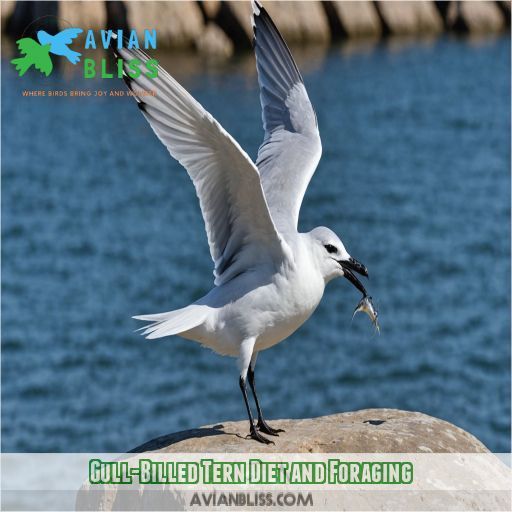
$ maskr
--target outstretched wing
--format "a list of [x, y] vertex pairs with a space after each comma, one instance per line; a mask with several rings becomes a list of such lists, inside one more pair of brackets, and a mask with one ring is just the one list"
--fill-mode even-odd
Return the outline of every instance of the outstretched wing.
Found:
[[315, 113], [307, 94], [302, 77], [285, 42], [265, 9], [257, 2], [253, 2], [253, 17], [254, 39], [264, 132], [264, 140], [259, 150], [256, 164], [260, 172], [265, 196], [275, 223], [281, 233], [294, 232], [297, 228], [299, 212], [304, 194], [321, 157], [321, 142]]
[[[195, 186], [206, 228], [211, 255], [215, 265], [215, 284], [219, 285], [258, 264], [279, 264], [290, 255], [288, 246], [277, 232], [268, 209], [257, 168], [238, 144], [204, 108], [162, 68], [158, 65], [158, 77], [150, 79], [146, 77], [149, 57], [139, 49], [117, 49], [114, 42], [111, 49], [124, 61], [125, 82], [131, 90], [157, 90], [156, 96], [136, 97], [139, 107], [154, 131], [173, 157], [185, 167]], [[130, 70], [127, 63], [135, 58], [142, 62], [140, 76], [130, 79]]]
[[55, 40], [56, 38], [60, 44], [66, 45], [71, 43], [79, 34], [83, 32], [83, 29], [79, 28], [69, 28], [61, 31], [54, 36]]

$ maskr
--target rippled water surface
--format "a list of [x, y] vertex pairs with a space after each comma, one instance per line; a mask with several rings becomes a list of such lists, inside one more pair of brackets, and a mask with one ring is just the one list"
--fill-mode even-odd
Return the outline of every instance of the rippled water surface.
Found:
[[[315, 315], [288, 340], [259, 356], [257, 370], [259, 391], [268, 417], [307, 417], [372, 407], [390, 407], [421, 411], [453, 422], [475, 434], [494, 451], [510, 451], [510, 317], [509, 313], [510, 181], [510, 62], [509, 39], [474, 42], [442, 39], [434, 42], [384, 46], [357, 51], [297, 52], [310, 96], [317, 112], [325, 151], [305, 199], [301, 215], [301, 230], [324, 224], [341, 235], [349, 251], [370, 269], [369, 289], [380, 309], [381, 335], [376, 337], [366, 316], [349, 320], [360, 295], [345, 280], [331, 283]], [[130, 98], [21, 98], [22, 87], [65, 89], [123, 87], [122, 83], [80, 79], [66, 74], [18, 79], [5, 59], [2, 64], [2, 281], [2, 449], [8, 451], [123, 451], [159, 435], [206, 424], [246, 418], [234, 362], [177, 337], [149, 343], [133, 332], [137, 325], [131, 315], [180, 308], [204, 294], [212, 284], [212, 267], [197, 199], [185, 171], [169, 157]], [[191, 59], [166, 59], [166, 65], [254, 157], [262, 136], [259, 104], [252, 59], [241, 59], [219, 69]]]

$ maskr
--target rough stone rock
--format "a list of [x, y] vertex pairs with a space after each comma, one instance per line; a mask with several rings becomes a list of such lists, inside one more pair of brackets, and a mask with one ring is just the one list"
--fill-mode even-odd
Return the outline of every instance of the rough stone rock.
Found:
[[381, 35], [382, 29], [378, 13], [372, 1], [333, 1], [332, 6], [339, 20], [339, 22], [345, 35], [350, 38], [367, 37], [377, 37]]
[[[494, 457], [483, 444], [470, 434], [448, 422], [421, 413], [387, 409], [370, 409], [310, 419], [269, 421], [272, 426], [287, 430], [278, 437], [273, 437], [274, 445], [263, 445], [246, 438], [248, 421], [226, 422], [221, 425], [208, 426], [159, 437], [132, 450], [146, 459], [146, 452], [159, 453], [281, 453], [420, 453], [457, 453], [459, 458], [471, 453]], [[486, 478], [496, 486], [496, 492], [446, 492], [447, 486], [439, 477], [442, 468], [435, 465], [429, 467], [430, 474], [424, 475], [424, 480], [432, 486], [425, 492], [393, 494], [377, 491], [370, 496], [367, 492], [346, 494], [343, 499], [345, 510], [510, 510], [510, 493], [503, 484], [508, 481], [509, 471], [499, 460], [487, 458], [476, 465], [467, 466], [464, 473], [460, 474], [461, 461], [454, 461], [457, 471], [453, 482], [474, 483]], [[108, 485], [94, 487], [86, 481], [77, 495], [76, 510], [189, 510], [190, 498], [173, 489], [173, 485], [157, 487], [158, 492], [148, 492], [147, 486], [136, 483], [128, 486]], [[441, 465], [448, 459], [438, 459]]]
[[451, 2], [447, 11], [447, 23], [448, 27], [454, 30], [473, 33], [487, 33], [500, 32], [504, 30], [506, 25], [504, 16], [495, 2], [481, 1], [474, 1], [470, 2]]
[[489, 450], [474, 436], [450, 423], [421, 413], [389, 409], [368, 409], [309, 419], [287, 420], [274, 420], [268, 422], [275, 428], [280, 428], [286, 431], [277, 437], [268, 436], [276, 443], [272, 445], [264, 445], [246, 438], [248, 431], [248, 421], [229, 422], [171, 434], [154, 439], [136, 448], [131, 452], [160, 451], [165, 453], [188, 452], [236, 453], [245, 452], [286, 452], [303, 453], [308, 452], [329, 453], [485, 453]]
[[200, 53], [205, 56], [220, 59], [228, 58], [233, 55], [234, 50], [233, 43], [219, 27], [212, 22], [208, 22], [196, 42], [197, 48]]
[[142, 33], [144, 29], [156, 28], [158, 32], [158, 46], [179, 47], [193, 47], [204, 28], [203, 16], [197, 2], [170, 2], [146, 1], [144, 2], [126, 2], [128, 13], [128, 20], [131, 27]]
[[427, 33], [437, 33], [443, 31], [443, 24], [442, 19], [433, 2], [423, 1], [384, 1], [374, 3], [381, 16], [387, 31], [393, 35], [409, 35]]

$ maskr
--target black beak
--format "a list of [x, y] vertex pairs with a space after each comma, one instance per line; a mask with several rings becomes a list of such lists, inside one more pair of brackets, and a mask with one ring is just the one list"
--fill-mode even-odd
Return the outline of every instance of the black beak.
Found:
[[368, 272], [366, 267], [362, 264], [353, 258], [349, 258], [348, 260], [339, 260], [338, 262], [343, 269], [344, 273], [344, 277], [348, 279], [364, 296], [368, 295], [364, 287], [357, 277], [353, 273], [353, 271], [358, 273], [368, 278]]
[[366, 277], [368, 277], [368, 271], [366, 267], [361, 263], [354, 259], [354, 258], [351, 257], [347, 260], [341, 260], [337, 262], [345, 269], [351, 270], [360, 274]]

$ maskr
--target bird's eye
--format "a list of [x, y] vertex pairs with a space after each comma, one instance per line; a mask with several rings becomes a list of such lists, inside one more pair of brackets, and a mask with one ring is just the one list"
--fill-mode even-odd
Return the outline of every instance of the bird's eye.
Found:
[[335, 253], [337, 252], [337, 248], [334, 246], [330, 244], [328, 244], [324, 246], [326, 249], [328, 253]]

